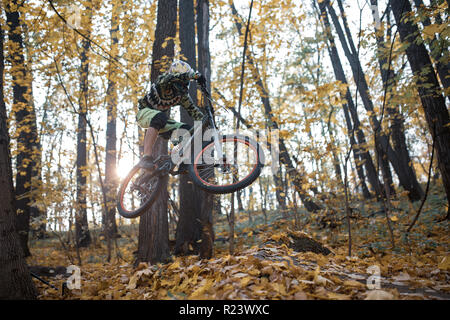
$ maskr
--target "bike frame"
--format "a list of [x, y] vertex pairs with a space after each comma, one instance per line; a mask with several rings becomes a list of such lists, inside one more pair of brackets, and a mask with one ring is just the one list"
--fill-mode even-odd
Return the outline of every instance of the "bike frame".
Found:
[[174, 158], [174, 154], [180, 152], [180, 147], [183, 156], [179, 158], [177, 162], [173, 162], [177, 167], [192, 155], [190, 151], [194, 144], [194, 140], [197, 135], [201, 135], [205, 127], [209, 124], [213, 132], [212, 137], [214, 141], [215, 147], [217, 151], [219, 159], [223, 159], [223, 153], [222, 148], [219, 137], [219, 132], [215, 123], [213, 116], [213, 108], [209, 99], [209, 94], [206, 88], [202, 86], [201, 89], [203, 94], [206, 98], [207, 104], [206, 106], [207, 118], [202, 124], [203, 125], [194, 127], [189, 130], [190, 138], [186, 142], [182, 141], [179, 148], [175, 147], [170, 153], [172, 161]]

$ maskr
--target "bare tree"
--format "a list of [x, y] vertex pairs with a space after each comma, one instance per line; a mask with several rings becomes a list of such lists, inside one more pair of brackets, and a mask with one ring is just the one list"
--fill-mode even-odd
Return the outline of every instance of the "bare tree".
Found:
[[[210, 258], [213, 253], [213, 239], [214, 235], [212, 221], [212, 210], [213, 196], [194, 185], [187, 175], [181, 175], [180, 180], [179, 192], [180, 196], [180, 217], [177, 226], [176, 236], [175, 253], [180, 254], [188, 254], [192, 248], [194, 253], [200, 253], [201, 258]], [[179, 33], [182, 57], [192, 66], [196, 66], [195, 45], [195, 23], [194, 2], [191, 0], [180, 1], [179, 14]], [[208, 1], [199, 1], [197, 5], [198, 71], [204, 74], [207, 79], [209, 85], [210, 81], [209, 30], [209, 5]], [[193, 121], [183, 108], [181, 111], [181, 121], [193, 125]], [[192, 83], [190, 89], [190, 94], [195, 104], [198, 103], [196, 92], [197, 92], [196, 85]]]
[[[180, 215], [177, 226], [176, 235], [175, 254], [182, 254], [197, 253], [202, 228], [199, 216], [204, 193], [196, 186], [192, 182], [188, 175], [181, 175], [179, 179]], [[184, 0], [179, 3], [179, 33], [181, 52], [182, 57], [190, 66], [196, 66], [195, 29], [195, 23], [194, 4], [193, 0]], [[181, 122], [194, 126], [193, 120], [185, 109], [181, 107]], [[197, 87], [195, 83], [191, 83], [189, 93], [194, 103], [197, 104]]]
[[396, 173], [399, 180], [400, 184], [405, 190], [409, 191], [409, 196], [411, 200], [416, 200], [420, 199], [420, 192], [416, 190], [417, 186], [420, 187], [414, 174], [411, 173], [411, 168], [406, 166], [399, 160], [401, 156], [396, 154], [395, 150], [392, 147], [386, 134], [381, 131], [381, 123], [374, 111], [374, 107], [373, 102], [369, 95], [369, 88], [358, 55], [358, 51], [353, 41], [343, 9], [341, 13], [343, 24], [343, 28], [333, 7], [328, 0], [320, 3], [319, 6], [326, 5], [343, 48], [344, 52], [351, 67], [353, 77], [365, 109], [369, 114], [370, 123], [375, 136], [375, 151], [377, 152], [384, 179], [388, 182], [389, 188], [393, 192], [392, 176], [389, 165], [389, 161]]
[[[83, 38], [81, 43], [80, 62], [80, 85], [79, 108], [78, 118], [77, 139], [77, 154], [76, 165], [77, 187], [77, 208], [75, 216], [75, 227], [76, 243], [77, 247], [87, 247], [91, 242], [91, 238], [88, 226], [87, 213], [87, 202], [86, 198], [87, 190], [86, 186], [87, 180], [85, 172], [87, 164], [87, 122], [86, 118], [88, 113], [89, 85], [88, 81], [89, 69], [89, 54], [90, 42], [87, 38]], [[86, 3], [86, 11], [88, 15], [87, 37], [89, 37], [92, 14], [92, 3], [90, 1]]]
[[13, 81], [13, 107], [17, 130], [17, 148], [19, 151], [16, 158], [16, 166], [17, 170], [16, 179], [16, 204], [18, 213], [17, 226], [21, 243], [25, 256], [30, 255], [28, 244], [28, 239], [30, 223], [30, 216], [39, 216], [38, 209], [29, 205], [32, 200], [32, 193], [33, 179], [39, 174], [38, 165], [39, 149], [40, 147], [36, 121], [36, 115], [31, 94], [31, 78], [25, 65], [24, 46], [22, 34], [20, 9], [22, 5], [15, 1], [11, 1], [6, 4], [5, 9], [8, 27], [9, 49], [9, 58], [11, 62], [11, 70]]
[[[357, 169], [358, 175], [361, 181], [364, 181], [364, 172], [362, 166], [363, 162], [365, 168], [368, 180], [378, 198], [381, 198], [383, 194], [383, 190], [375, 167], [371, 156], [368, 149], [365, 146], [367, 142], [362, 128], [354, 101], [349, 89], [348, 87], [345, 93], [346, 104], [343, 104], [343, 109], [347, 127], [350, 143], [353, 147], [353, 153], [354, 159]], [[325, 4], [323, 2], [319, 4], [321, 21], [323, 21], [325, 33], [328, 40], [328, 51], [336, 79], [337, 80], [344, 84], [348, 84], [335, 42], [333, 34], [331, 33], [330, 24], [326, 10]], [[368, 196], [367, 191], [364, 190], [366, 198]], [[356, 133], [357, 141], [355, 138], [355, 132]]]
[[0, 300], [7, 299], [36, 299], [37, 293], [26, 264], [15, 225], [16, 215], [15, 201], [9, 142], [9, 135], [7, 127], [7, 118], [6, 109], [4, 101], [3, 90], [4, 57], [3, 52], [3, 26], [0, 26], [0, 187], [2, 191], [0, 194], [0, 224]]
[[[209, 10], [209, 0], [197, 0], [197, 35], [198, 69], [205, 77], [207, 81], [207, 88], [210, 93], [211, 91], [211, 59], [209, 45], [210, 15]], [[213, 214], [214, 201], [215, 197], [213, 194], [204, 192], [203, 199], [201, 206], [200, 217], [202, 228], [202, 233], [200, 249], [200, 257], [205, 258], [211, 258], [214, 253], [214, 243]]]
[[420, 36], [419, 30], [416, 24], [409, 19], [402, 19], [407, 15], [411, 13], [411, 3], [407, 0], [400, 0], [394, 1], [390, 0], [390, 5], [396, 21], [399, 34], [402, 42], [407, 43], [406, 52], [410, 67], [415, 75], [415, 81], [430, 133], [435, 141], [436, 153], [437, 159], [448, 201], [450, 201], [450, 129], [449, 125], [450, 121], [449, 112], [442, 94], [442, 89], [439, 83], [428, 52], [422, 41], [416, 41], [416, 38]]
[[[406, 172], [409, 177], [409, 183], [411, 186], [408, 190], [410, 191], [409, 196], [410, 199], [415, 201], [420, 200], [423, 196], [423, 192], [422, 188], [418, 182], [409, 152], [407, 148], [406, 139], [404, 129], [404, 119], [400, 111], [400, 105], [393, 105], [387, 101], [385, 96], [386, 109], [391, 121], [390, 134], [393, 144], [394, 155]], [[385, 95], [392, 91], [396, 81], [395, 76], [396, 73], [392, 66], [388, 65], [391, 63], [389, 56], [383, 53], [387, 49], [383, 30], [384, 28], [375, 30], [376, 41], [378, 50], [377, 55], [380, 68], [380, 72]], [[378, 7], [378, 0], [371, 0], [371, 5], [376, 8]], [[388, 20], [390, 15], [388, 6], [386, 16]], [[339, 1], [341, 7], [343, 6]], [[406, 179], [404, 179], [406, 184]]]
[[[117, 160], [116, 137], [117, 97], [116, 83], [118, 74], [115, 63], [110, 60], [108, 74], [108, 85], [106, 93], [107, 115], [105, 161], [105, 183], [107, 202], [107, 207], [105, 210], [105, 217], [103, 217], [103, 227], [109, 239], [117, 235], [117, 227], [115, 218], [116, 210], [116, 197], [117, 181], [116, 164]], [[118, 53], [119, 17], [119, 1], [113, 1], [111, 17], [111, 26], [110, 31], [111, 43], [110, 48], [112, 58], [115, 59]]]

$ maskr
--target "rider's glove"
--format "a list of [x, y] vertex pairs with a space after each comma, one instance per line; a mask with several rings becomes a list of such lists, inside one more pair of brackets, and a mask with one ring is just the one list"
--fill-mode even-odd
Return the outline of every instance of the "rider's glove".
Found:
[[202, 86], [205, 86], [206, 84], [206, 78], [204, 77], [205, 76], [199, 73], [196, 80], [197, 80], [198, 84]]
[[139, 110], [143, 109], [147, 107], [149, 107], [149, 102], [148, 104], [147, 98], [145, 95], [144, 97], [138, 100], [138, 106]]

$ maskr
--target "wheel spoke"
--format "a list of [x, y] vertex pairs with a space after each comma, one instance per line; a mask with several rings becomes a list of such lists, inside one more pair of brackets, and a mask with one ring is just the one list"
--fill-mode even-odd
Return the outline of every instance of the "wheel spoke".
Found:
[[215, 144], [211, 143], [202, 150], [203, 154], [201, 158], [209, 159], [213, 158], [215, 160], [213, 164], [208, 165], [200, 163], [194, 163], [194, 171], [199, 179], [206, 184], [212, 186], [227, 186], [239, 183], [241, 181], [251, 174], [258, 165], [258, 155], [255, 147], [245, 140], [229, 138], [230, 139], [223, 139], [221, 142], [224, 158], [222, 159], [217, 159], [218, 152], [214, 151]]
[[151, 196], [155, 192], [159, 178], [156, 176], [152, 177], [148, 170], [139, 169], [134, 172], [133, 176], [129, 179], [128, 183], [121, 195], [120, 203], [123, 210], [129, 212], [136, 210], [136, 199], [138, 208], [146, 203]]

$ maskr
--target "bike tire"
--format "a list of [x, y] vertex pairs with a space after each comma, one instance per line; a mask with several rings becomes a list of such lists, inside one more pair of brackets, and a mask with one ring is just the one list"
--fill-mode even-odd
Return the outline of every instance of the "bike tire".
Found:
[[[133, 177], [139, 172], [140, 168], [137, 164], [128, 174], [124, 179], [121, 184], [119, 190], [117, 198], [117, 209], [120, 215], [125, 218], [135, 218], [141, 216], [155, 201], [162, 188], [162, 184], [163, 180], [161, 176], [157, 176], [156, 186], [149, 197], [138, 207], [134, 210], [128, 210], [124, 207], [123, 202], [124, 195], [128, 185]], [[154, 175], [150, 177], [152, 177], [158, 173], [155, 171], [150, 175]]]
[[244, 178], [232, 184], [223, 186], [218, 186], [209, 184], [201, 178], [196, 168], [196, 159], [198, 159], [200, 153], [207, 149], [209, 145], [214, 144], [213, 140], [206, 142], [203, 146], [202, 150], [193, 157], [193, 161], [188, 166], [188, 172], [193, 182], [202, 189], [210, 193], [219, 194], [225, 194], [235, 192], [248, 186], [254, 182], [259, 176], [264, 165], [264, 152], [257, 142], [247, 136], [241, 135], [224, 135], [219, 137], [220, 141], [235, 139], [242, 143], [247, 144], [256, 150], [257, 158], [256, 164], [254, 166], [252, 171]]

